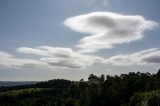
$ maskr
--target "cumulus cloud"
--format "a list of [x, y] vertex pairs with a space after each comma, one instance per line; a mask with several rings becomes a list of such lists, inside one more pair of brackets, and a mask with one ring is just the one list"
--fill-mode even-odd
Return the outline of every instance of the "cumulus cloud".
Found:
[[44, 62], [51, 66], [59, 67], [76, 68], [84, 68], [88, 66], [90, 66], [97, 63], [104, 63], [105, 61], [106, 60], [102, 58], [97, 56], [91, 55], [85, 55], [75, 52], [70, 48], [53, 47], [49, 46], [39, 46], [41, 47], [33, 48], [25, 47], [21, 47], [17, 49], [18, 52], [27, 54], [40, 56], [40, 61], [43, 62]]
[[30, 67], [34, 68], [32, 67], [46, 66], [47, 64], [36, 60], [30, 59], [20, 59], [16, 58], [12, 55], [6, 52], [0, 51], [0, 67], [2, 67], [7, 68], [5, 67], [10, 68], [18, 68], [25, 67], [29, 67], [32, 68]]
[[152, 29], [153, 27], [158, 25], [157, 23], [153, 21], [147, 20], [142, 16], [136, 15], [126, 15], [109, 12], [95, 12], [87, 14], [71, 17], [65, 20], [64, 25], [75, 31], [77, 31], [83, 33], [87, 33], [88, 35], [80, 40], [78, 45], [76, 46], [80, 48], [81, 48], [80, 52], [94, 52], [100, 49], [105, 49], [114, 48], [112, 47], [116, 44], [129, 43], [133, 41], [141, 39], [144, 37], [143, 33], [145, 30]]
[[150, 49], [137, 52], [132, 54], [124, 55], [119, 55], [113, 56], [106, 60], [106, 63], [109, 64], [118, 65], [122, 65], [120, 66], [125, 65], [125, 66], [128, 65], [144, 65], [153, 64], [160, 63], [160, 49], [154, 48], [152, 49]]

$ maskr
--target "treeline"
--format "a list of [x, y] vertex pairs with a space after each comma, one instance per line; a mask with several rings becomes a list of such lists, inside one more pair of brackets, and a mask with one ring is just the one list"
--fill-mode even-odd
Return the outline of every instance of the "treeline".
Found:
[[83, 81], [83, 78], [79, 81], [71, 81], [67, 80], [59, 79], [50, 80], [45, 82], [40, 82], [36, 84], [32, 85], [21, 86], [9, 87], [4, 87], [0, 88], [0, 106], [159, 106], [160, 104], [160, 70], [155, 74], [136, 72], [130, 72], [127, 74], [122, 74], [119, 76], [115, 75], [115, 76], [106, 75], [108, 76], [103, 75], [99, 76], [92, 74], [88, 77], [88, 81]]

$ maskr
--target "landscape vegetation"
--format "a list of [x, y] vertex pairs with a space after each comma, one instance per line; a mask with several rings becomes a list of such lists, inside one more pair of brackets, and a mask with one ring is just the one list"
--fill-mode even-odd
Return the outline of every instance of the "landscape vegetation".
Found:
[[84, 81], [82, 78], [80, 81], [73, 81], [61, 79], [55, 79], [47, 81], [39, 82], [35, 84], [17, 86], [7, 87], [2, 86], [0, 89], [0, 106], [159, 106], [160, 104], [160, 70], [155, 74], [136, 72], [130, 72], [127, 74], [122, 74], [119, 76], [117, 75], [113, 76], [109, 75], [105, 76], [106, 75], [97, 76], [91, 73], [89, 77], [88, 76], [88, 81]]

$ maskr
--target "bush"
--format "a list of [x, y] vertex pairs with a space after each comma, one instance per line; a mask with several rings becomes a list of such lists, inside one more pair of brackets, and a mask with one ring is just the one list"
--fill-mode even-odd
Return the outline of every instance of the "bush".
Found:
[[157, 91], [153, 91], [150, 96], [151, 97], [148, 97], [147, 105], [150, 106], [160, 106], [160, 91], [158, 89]]

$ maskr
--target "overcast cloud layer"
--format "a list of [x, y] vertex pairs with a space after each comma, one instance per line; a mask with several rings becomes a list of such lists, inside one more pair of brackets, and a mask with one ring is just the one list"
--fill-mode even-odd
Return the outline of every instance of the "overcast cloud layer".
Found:
[[152, 29], [154, 26], [158, 25], [157, 23], [153, 21], [147, 20], [142, 16], [136, 15], [125, 15], [109, 12], [95, 12], [87, 14], [71, 17], [65, 20], [64, 24], [71, 29], [78, 32], [87, 33], [88, 35], [80, 40], [78, 45], [76, 46], [82, 49], [78, 52], [84, 52], [82, 53], [89, 52], [94, 52], [100, 49], [108, 49], [113, 48], [114, 44], [130, 43], [130, 42], [141, 39], [144, 37], [143, 32], [148, 29]]

